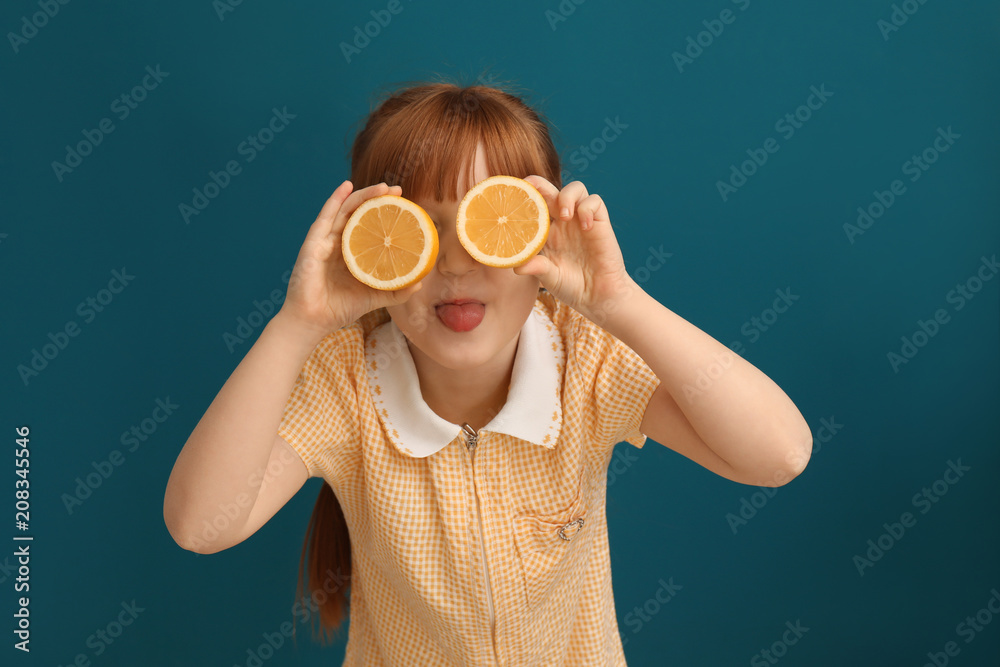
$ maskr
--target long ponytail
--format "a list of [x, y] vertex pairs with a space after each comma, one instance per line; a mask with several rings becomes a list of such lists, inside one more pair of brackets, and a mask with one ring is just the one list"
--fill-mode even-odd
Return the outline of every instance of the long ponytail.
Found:
[[[325, 644], [333, 640], [335, 632], [347, 617], [348, 607], [348, 591], [351, 574], [351, 547], [348, 529], [341, 505], [329, 484], [324, 482], [317, 498], [304, 540], [300, 563], [296, 600], [306, 605], [311, 620], [312, 636]], [[308, 574], [309, 600], [303, 600], [303, 574], [305, 570]], [[308, 554], [308, 567], [304, 564]], [[295, 633], [295, 626], [293, 622], [293, 638]]]

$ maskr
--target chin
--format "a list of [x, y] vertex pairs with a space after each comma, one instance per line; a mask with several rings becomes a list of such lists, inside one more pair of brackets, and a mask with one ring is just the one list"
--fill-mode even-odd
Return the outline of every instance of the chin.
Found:
[[[480, 340], [474, 342], [470, 340], [468, 344], [457, 344], [437, 338], [429, 339], [425, 336], [422, 340], [410, 341], [410, 345], [417, 347], [420, 351], [442, 367], [457, 371], [475, 369], [484, 365], [497, 355], [498, 350], [488, 343]], [[411, 356], [413, 352], [411, 347]]]

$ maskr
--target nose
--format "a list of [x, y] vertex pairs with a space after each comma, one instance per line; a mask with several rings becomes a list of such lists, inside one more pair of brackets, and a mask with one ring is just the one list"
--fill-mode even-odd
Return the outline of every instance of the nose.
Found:
[[444, 277], [461, 277], [477, 269], [480, 265], [465, 249], [459, 241], [453, 228], [439, 235], [439, 248], [437, 262], [437, 269]]

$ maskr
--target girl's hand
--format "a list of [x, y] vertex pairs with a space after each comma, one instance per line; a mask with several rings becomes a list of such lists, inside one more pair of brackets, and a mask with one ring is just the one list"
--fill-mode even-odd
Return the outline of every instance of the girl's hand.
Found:
[[541, 252], [526, 263], [512, 270], [519, 275], [536, 275], [546, 289], [559, 299], [599, 325], [615, 307], [615, 302], [636, 285], [626, 271], [621, 251], [613, 231], [605, 204], [599, 195], [589, 193], [580, 181], [572, 181], [560, 191], [550, 182], [541, 176], [533, 175], [524, 179], [537, 188], [542, 195], [553, 217], [546, 243]]
[[318, 340], [329, 333], [352, 323], [361, 316], [380, 307], [403, 303], [421, 287], [419, 282], [404, 289], [393, 291], [376, 290], [358, 281], [348, 269], [343, 259], [341, 247], [341, 235], [351, 214], [366, 200], [386, 194], [401, 195], [401, 186], [388, 187], [384, 182], [352, 193], [353, 184], [346, 180], [332, 193], [309, 230], [299, 253], [290, 278], [286, 298], [277, 316], [293, 322]]

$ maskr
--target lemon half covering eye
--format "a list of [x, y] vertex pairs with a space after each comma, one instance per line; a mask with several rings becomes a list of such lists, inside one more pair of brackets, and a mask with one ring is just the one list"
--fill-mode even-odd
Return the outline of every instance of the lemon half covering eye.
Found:
[[391, 291], [402, 289], [419, 281], [429, 273], [436, 261], [439, 244], [437, 232], [429, 215], [418, 205], [400, 196], [384, 195], [364, 201], [350, 217], [342, 233], [342, 252], [347, 269], [361, 282], [375, 289]]
[[528, 182], [515, 177], [500, 175], [484, 179], [468, 192], [459, 206], [456, 225], [458, 239], [469, 254], [484, 265], [501, 268], [516, 267], [528, 261], [544, 247], [549, 231], [550, 216], [544, 199], [539, 191]]

